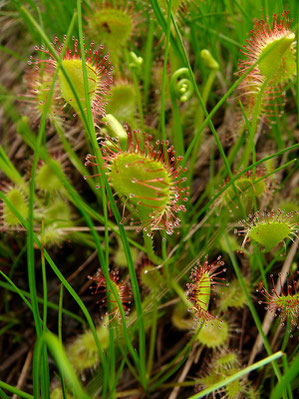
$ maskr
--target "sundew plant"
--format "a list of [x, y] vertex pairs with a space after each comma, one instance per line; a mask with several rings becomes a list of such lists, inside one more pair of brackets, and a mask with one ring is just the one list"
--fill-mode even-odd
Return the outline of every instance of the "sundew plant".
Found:
[[0, 2], [0, 99], [0, 398], [48, 399], [91, 398], [172, 399], [224, 398], [235, 399], [293, 399], [299, 397], [299, 276], [298, 261], [299, 221], [298, 186], [299, 114], [298, 67], [299, 1], [293, 0], [13, 0]]

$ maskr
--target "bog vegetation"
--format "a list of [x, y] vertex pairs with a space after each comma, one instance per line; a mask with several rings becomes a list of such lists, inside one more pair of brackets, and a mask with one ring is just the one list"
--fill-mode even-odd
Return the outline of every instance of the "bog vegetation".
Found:
[[299, 293], [298, 288], [298, 128], [299, 99], [298, 84], [298, 57], [299, 5], [296, 0], [67, 0], [13, 1], [1, 3], [0, 24], [1, 50], [0, 221], [0, 397], [43, 398], [193, 398], [252, 398], [290, 399], [298, 397], [299, 365], [298, 342]]

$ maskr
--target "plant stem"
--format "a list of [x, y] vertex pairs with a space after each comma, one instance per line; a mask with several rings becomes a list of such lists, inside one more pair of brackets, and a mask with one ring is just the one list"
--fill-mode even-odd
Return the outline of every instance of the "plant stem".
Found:
[[154, 306], [153, 304], [152, 322], [150, 340], [148, 357], [147, 366], [147, 377], [149, 381], [150, 379], [153, 363], [156, 344], [157, 323], [158, 319], [158, 303], [156, 293], [157, 292], [153, 292], [153, 298]]
[[269, 78], [267, 78], [264, 82], [260, 88], [252, 114], [252, 119], [250, 135], [250, 139], [246, 143], [243, 155], [243, 166], [244, 168], [248, 166], [249, 162], [250, 154], [251, 147], [257, 132], [258, 122], [261, 113], [262, 103], [266, 89], [267, 89], [269, 82]]
[[168, 1], [168, 11], [167, 24], [166, 43], [164, 55], [163, 74], [162, 78], [161, 99], [161, 136], [162, 140], [166, 140], [165, 119], [165, 86], [166, 80], [167, 64], [169, 48], [170, 37], [171, 17], [171, 12], [172, 0]]
[[[170, 95], [172, 106], [173, 114], [172, 138], [175, 148], [179, 155], [184, 155], [185, 152], [184, 147], [184, 142], [183, 131], [178, 103], [178, 97], [180, 101], [186, 101], [192, 95], [192, 91], [190, 87], [189, 74], [189, 70], [186, 68], [180, 68], [175, 71], [171, 78], [170, 83]], [[181, 89], [184, 89], [184, 91], [180, 92]], [[187, 76], [184, 79], [183, 76]]]
[[162, 263], [163, 262], [161, 258], [156, 255], [153, 248], [153, 240], [152, 238], [146, 231], [142, 230], [143, 232], [144, 243], [147, 255], [152, 262], [156, 265], [158, 265]]
[[146, 106], [148, 103], [149, 91], [151, 80], [151, 71], [152, 61], [153, 55], [152, 50], [154, 34], [154, 22], [151, 17], [149, 21], [149, 26], [148, 28], [146, 45], [145, 49], [144, 64], [143, 86], [144, 92], [144, 102]]
[[[198, 157], [199, 148], [202, 142], [200, 139], [201, 136], [198, 136], [198, 138], [195, 144], [188, 170], [188, 174], [187, 185], [190, 185], [193, 174], [196, 161]], [[206, 108], [207, 101], [213, 84], [216, 77], [217, 71], [216, 69], [212, 69], [209, 74], [208, 78], [203, 89], [202, 96], [203, 103]], [[195, 127], [200, 128], [203, 122], [204, 118], [204, 112], [202, 107], [200, 107], [197, 118], [195, 118]]]
[[285, 351], [290, 335], [291, 322], [291, 318], [289, 317], [288, 316], [286, 326], [286, 330], [283, 341], [281, 349], [283, 351]]
[[188, 300], [184, 291], [177, 282], [173, 279], [171, 282], [171, 285], [172, 287], [180, 298], [183, 303], [185, 304], [187, 309], [191, 308], [190, 307], [190, 302]]

